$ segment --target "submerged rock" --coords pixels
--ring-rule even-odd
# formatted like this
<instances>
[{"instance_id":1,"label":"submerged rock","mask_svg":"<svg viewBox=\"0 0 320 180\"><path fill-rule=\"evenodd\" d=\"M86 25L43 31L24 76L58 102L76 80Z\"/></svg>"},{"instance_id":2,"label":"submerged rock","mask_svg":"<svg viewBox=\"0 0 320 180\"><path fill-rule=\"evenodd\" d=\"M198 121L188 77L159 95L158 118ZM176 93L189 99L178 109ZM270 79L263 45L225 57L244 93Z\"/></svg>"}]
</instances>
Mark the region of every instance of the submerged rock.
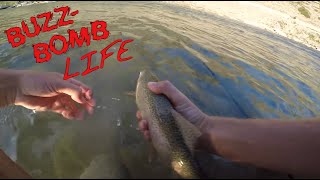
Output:
<instances>
[{"instance_id":1,"label":"submerged rock","mask_svg":"<svg viewBox=\"0 0 320 180\"><path fill-rule=\"evenodd\" d=\"M127 170L125 166L112 154L102 154L97 156L92 160L90 164L84 171L80 176L80 179L118 179L129 178L129 175Z\"/></svg>"}]
</instances>

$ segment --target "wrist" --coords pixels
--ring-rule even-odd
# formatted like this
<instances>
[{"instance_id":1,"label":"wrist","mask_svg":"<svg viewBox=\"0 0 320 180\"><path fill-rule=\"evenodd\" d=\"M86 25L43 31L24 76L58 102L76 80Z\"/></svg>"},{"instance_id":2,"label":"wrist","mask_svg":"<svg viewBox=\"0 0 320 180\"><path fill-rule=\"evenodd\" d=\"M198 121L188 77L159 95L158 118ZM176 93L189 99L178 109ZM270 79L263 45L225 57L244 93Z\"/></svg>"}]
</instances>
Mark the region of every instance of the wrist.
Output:
<instances>
[{"instance_id":1,"label":"wrist","mask_svg":"<svg viewBox=\"0 0 320 180\"><path fill-rule=\"evenodd\" d=\"M230 121L231 120L235 120L236 118L227 117L213 116L206 115L203 120L201 126L200 124L200 129L202 134L198 139L196 146L197 149L219 155L223 154L225 153L220 151L225 149L223 148L225 147L221 147L220 138L222 134L228 133L224 127L226 122Z\"/></svg>"},{"instance_id":2,"label":"wrist","mask_svg":"<svg viewBox=\"0 0 320 180\"><path fill-rule=\"evenodd\" d=\"M212 134L214 126L214 117L212 117L204 113L203 114L201 121L198 121L199 123L195 125L200 129L201 135L197 140L195 146L196 149L202 151L211 153L215 153L214 143L213 142L212 138Z\"/></svg>"},{"instance_id":3,"label":"wrist","mask_svg":"<svg viewBox=\"0 0 320 180\"><path fill-rule=\"evenodd\" d=\"M212 131L212 129L214 125L213 118L210 116L204 113L203 112L201 116L201 120L200 118L195 125L198 127L201 132L201 133L206 134Z\"/></svg>"},{"instance_id":4,"label":"wrist","mask_svg":"<svg viewBox=\"0 0 320 180\"><path fill-rule=\"evenodd\" d=\"M21 74L22 73L18 70L0 69L0 107L4 107L15 103L16 97L18 93L20 81Z\"/></svg>"}]
</instances>

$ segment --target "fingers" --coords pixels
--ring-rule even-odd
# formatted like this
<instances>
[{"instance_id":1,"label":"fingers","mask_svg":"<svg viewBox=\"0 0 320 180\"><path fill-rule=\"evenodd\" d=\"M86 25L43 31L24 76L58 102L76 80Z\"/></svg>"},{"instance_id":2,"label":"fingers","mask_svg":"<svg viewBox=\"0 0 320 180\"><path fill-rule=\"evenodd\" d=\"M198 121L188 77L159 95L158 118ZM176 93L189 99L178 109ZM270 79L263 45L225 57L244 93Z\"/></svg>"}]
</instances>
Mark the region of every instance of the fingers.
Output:
<instances>
[{"instance_id":1,"label":"fingers","mask_svg":"<svg viewBox=\"0 0 320 180\"><path fill-rule=\"evenodd\" d=\"M168 81L160 81L158 82L149 82L148 85L150 90L157 94L163 94L167 96L173 104L175 107L181 105L179 104L184 104L189 101L187 97L181 92L173 85Z\"/></svg>"},{"instance_id":2,"label":"fingers","mask_svg":"<svg viewBox=\"0 0 320 180\"><path fill-rule=\"evenodd\" d=\"M70 83L66 81L60 80L62 81L58 81L54 86L55 91L59 93L63 93L68 95L71 96L72 99L78 103L82 104L86 103L86 101L82 93L82 89L78 86L74 84Z\"/></svg>"},{"instance_id":3,"label":"fingers","mask_svg":"<svg viewBox=\"0 0 320 180\"><path fill-rule=\"evenodd\" d=\"M82 93L84 94L84 97L88 104L92 106L95 106L96 103L94 99L93 100L93 95L92 91L88 86L81 82L75 79L74 79L70 78L72 79L67 80L71 83L78 86L82 89Z\"/></svg>"},{"instance_id":4,"label":"fingers","mask_svg":"<svg viewBox=\"0 0 320 180\"><path fill-rule=\"evenodd\" d=\"M148 131L144 131L143 134L144 134L144 138L149 141L151 141L151 139L150 132Z\"/></svg>"},{"instance_id":5,"label":"fingers","mask_svg":"<svg viewBox=\"0 0 320 180\"><path fill-rule=\"evenodd\" d=\"M50 86L52 86L52 89L59 93L64 93L70 95L75 102L82 104L88 104L91 106L95 106L96 103L93 97L93 95L92 91L88 86L81 82L75 79L71 78L65 81L66 80L62 80L63 75L59 73L52 73L58 77L57 81L53 82L49 82ZM88 108L90 113L92 108Z\"/></svg>"},{"instance_id":6,"label":"fingers","mask_svg":"<svg viewBox=\"0 0 320 180\"><path fill-rule=\"evenodd\" d=\"M75 79L71 78L66 81L70 81L69 82L81 87L86 91L90 90L90 88L88 86L81 82Z\"/></svg>"},{"instance_id":7,"label":"fingers","mask_svg":"<svg viewBox=\"0 0 320 180\"><path fill-rule=\"evenodd\" d=\"M86 86L82 87L82 84L75 80L67 81L62 80L58 80L53 86L54 86L54 90L58 93L62 93L68 95L72 98L70 99L61 98L61 101L67 101L62 103L67 104L68 104L72 103L72 100L82 105L86 111L90 114L93 114L93 106L95 106L95 101L92 97L92 93L91 89ZM71 118L82 119L84 112L82 111L77 112L78 108L74 106L69 106L73 108L71 111L74 114L70 114L70 111L68 111L63 113L62 115L67 118L69 119Z\"/></svg>"},{"instance_id":8,"label":"fingers","mask_svg":"<svg viewBox=\"0 0 320 180\"><path fill-rule=\"evenodd\" d=\"M141 120L138 125L139 125L140 132L141 130L143 134L145 139L147 140L151 140L150 132L148 126L148 124L146 120Z\"/></svg>"},{"instance_id":9,"label":"fingers","mask_svg":"<svg viewBox=\"0 0 320 180\"><path fill-rule=\"evenodd\" d=\"M86 104L84 105L83 105L87 112L91 115L93 114L94 110L93 106L89 105L90 104Z\"/></svg>"},{"instance_id":10,"label":"fingers","mask_svg":"<svg viewBox=\"0 0 320 180\"><path fill-rule=\"evenodd\" d=\"M63 111L59 114L62 114L63 117L70 120L75 120L73 119L78 120L82 120L84 116L84 111L79 111L75 113L76 112L67 111Z\"/></svg>"},{"instance_id":11,"label":"fingers","mask_svg":"<svg viewBox=\"0 0 320 180\"><path fill-rule=\"evenodd\" d=\"M52 106L51 111L61 114L62 114L64 118L71 119L82 120L84 116L84 108L80 108L76 106L75 102L72 100L70 96L65 95L62 95L58 96L57 100Z\"/></svg>"},{"instance_id":12,"label":"fingers","mask_svg":"<svg viewBox=\"0 0 320 180\"><path fill-rule=\"evenodd\" d=\"M85 98L87 102L90 106L95 106L96 104L96 102L94 98L93 99L93 94L91 89L89 89L89 90L85 92L85 97L87 98Z\"/></svg>"},{"instance_id":13,"label":"fingers","mask_svg":"<svg viewBox=\"0 0 320 180\"><path fill-rule=\"evenodd\" d=\"M179 113L187 120L198 127L206 119L206 115L195 105L181 92L172 84L168 81L161 81L157 82L150 82L148 83L149 89L153 92L157 94L163 94L167 96L171 102L174 107L175 110Z\"/></svg>"},{"instance_id":14,"label":"fingers","mask_svg":"<svg viewBox=\"0 0 320 180\"><path fill-rule=\"evenodd\" d=\"M144 120L142 119L142 115L140 111L137 111L136 116L138 120L138 126L140 130L144 131L149 130L147 120Z\"/></svg>"},{"instance_id":15,"label":"fingers","mask_svg":"<svg viewBox=\"0 0 320 180\"><path fill-rule=\"evenodd\" d=\"M71 96L72 99L78 103L83 104L84 104L89 113L92 113L93 111L93 106L95 106L95 101L92 97L92 91L90 90L84 92L82 88L70 82L61 80L62 81L57 81L59 82L55 84L55 91L59 93L63 93L68 95Z\"/></svg>"},{"instance_id":16,"label":"fingers","mask_svg":"<svg viewBox=\"0 0 320 180\"><path fill-rule=\"evenodd\" d=\"M75 119L79 120L83 119L84 113L84 109L81 109L77 107L75 103L71 98L70 96L64 94L53 97L43 97L29 96L25 96L22 104L18 104L30 109L38 111L51 111L62 115L66 118L72 120L70 119Z\"/></svg>"},{"instance_id":17,"label":"fingers","mask_svg":"<svg viewBox=\"0 0 320 180\"><path fill-rule=\"evenodd\" d=\"M142 116L140 111L137 111L136 116L139 122L142 118Z\"/></svg>"},{"instance_id":18,"label":"fingers","mask_svg":"<svg viewBox=\"0 0 320 180\"><path fill-rule=\"evenodd\" d=\"M71 112L65 111L64 111L61 113L64 118L71 120L75 119Z\"/></svg>"},{"instance_id":19,"label":"fingers","mask_svg":"<svg viewBox=\"0 0 320 180\"><path fill-rule=\"evenodd\" d=\"M138 125L140 132L141 130L143 134L145 139L149 141L151 140L150 132L149 131L148 124L147 120L143 120L142 117L142 115L140 111L137 111L136 116L138 120Z\"/></svg>"},{"instance_id":20,"label":"fingers","mask_svg":"<svg viewBox=\"0 0 320 180\"><path fill-rule=\"evenodd\" d=\"M138 125L140 130L144 131L148 131L149 130L147 121L145 120L141 120Z\"/></svg>"},{"instance_id":21,"label":"fingers","mask_svg":"<svg viewBox=\"0 0 320 180\"><path fill-rule=\"evenodd\" d=\"M30 109L34 109L38 111L52 111L61 114L66 118L71 119L82 119L86 110L89 114L93 114L93 107L96 103L93 97L92 90L88 86L77 80L73 79L63 80L63 75L59 73L51 72L53 73L40 73L30 72L27 76L23 76L24 78L24 84L21 85L21 93L19 97L18 96L19 101L15 102L16 105L21 105L25 107ZM77 103L78 103L83 107L79 108Z\"/></svg>"}]
</instances>

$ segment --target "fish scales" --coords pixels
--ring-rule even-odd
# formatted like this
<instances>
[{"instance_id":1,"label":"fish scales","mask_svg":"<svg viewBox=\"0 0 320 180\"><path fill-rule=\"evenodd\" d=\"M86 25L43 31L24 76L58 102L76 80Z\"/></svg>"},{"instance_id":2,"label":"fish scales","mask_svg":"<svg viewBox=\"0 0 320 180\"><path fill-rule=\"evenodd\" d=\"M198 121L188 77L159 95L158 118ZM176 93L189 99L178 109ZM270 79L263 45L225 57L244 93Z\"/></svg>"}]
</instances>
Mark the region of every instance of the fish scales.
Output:
<instances>
[{"instance_id":1,"label":"fish scales","mask_svg":"<svg viewBox=\"0 0 320 180\"><path fill-rule=\"evenodd\" d=\"M177 123L177 116L175 111L167 97L161 94L156 94L150 91L147 86L147 82L156 82L160 80L157 77L149 71L145 71L140 72L137 84L136 93L136 99L137 105L142 114L142 117L148 121L150 133L152 139L152 143L158 153L164 162L171 166L181 177L186 178L200 178L201 175L198 163L193 157L191 150L187 146L185 138L181 132Z\"/></svg>"}]
</instances>

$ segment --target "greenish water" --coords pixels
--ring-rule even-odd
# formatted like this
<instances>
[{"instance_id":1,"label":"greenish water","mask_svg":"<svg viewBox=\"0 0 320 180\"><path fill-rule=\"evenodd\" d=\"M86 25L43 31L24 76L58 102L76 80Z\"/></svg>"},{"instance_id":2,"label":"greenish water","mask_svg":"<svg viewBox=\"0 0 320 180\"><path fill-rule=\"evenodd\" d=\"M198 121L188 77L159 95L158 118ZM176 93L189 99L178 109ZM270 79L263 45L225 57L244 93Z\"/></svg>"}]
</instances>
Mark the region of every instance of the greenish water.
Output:
<instances>
[{"instance_id":1,"label":"greenish water","mask_svg":"<svg viewBox=\"0 0 320 180\"><path fill-rule=\"evenodd\" d=\"M0 68L27 69L65 73L65 57L71 57L71 71L83 71L86 67L86 62L79 61L81 56L93 50L99 51L116 39L135 39L132 43L126 45L128 55L133 56L132 60L119 63L114 55L106 60L104 68L85 76L80 76L76 78L92 87L97 103L94 114L83 121L68 121L53 113L35 113L20 107L9 107L1 110L0 147L36 178L74 178L96 176L109 177L150 178L173 177L169 169L162 166L158 160L149 161L149 147L138 130L135 115L137 108L133 97L126 95L126 92L134 91L140 70L151 67L161 79L168 79L205 112L211 115L239 117L288 118L313 117L320 115L320 56L319 52L300 44L258 29L253 28L230 20L162 3L147 2L56 2L47 4L41 4L0 11ZM89 27L91 21L102 20L107 21L110 37L106 40L96 42L92 41L89 47L71 49L65 54L59 56L53 55L51 62L36 64L33 55L32 44L40 42L48 42L53 34L67 35L67 29L74 29L78 30L82 27ZM43 12L52 11L55 6L69 5L72 10L79 10L79 14L73 18L75 23L69 26L59 28L51 32L43 33L32 39L27 39L26 44L18 48L10 48L3 30L20 24L22 20L28 21L30 17ZM92 67L100 64L100 56L96 55L92 60ZM119 45L110 49L115 51ZM57 17L53 17L54 23Z\"/></svg>"}]
</instances>

